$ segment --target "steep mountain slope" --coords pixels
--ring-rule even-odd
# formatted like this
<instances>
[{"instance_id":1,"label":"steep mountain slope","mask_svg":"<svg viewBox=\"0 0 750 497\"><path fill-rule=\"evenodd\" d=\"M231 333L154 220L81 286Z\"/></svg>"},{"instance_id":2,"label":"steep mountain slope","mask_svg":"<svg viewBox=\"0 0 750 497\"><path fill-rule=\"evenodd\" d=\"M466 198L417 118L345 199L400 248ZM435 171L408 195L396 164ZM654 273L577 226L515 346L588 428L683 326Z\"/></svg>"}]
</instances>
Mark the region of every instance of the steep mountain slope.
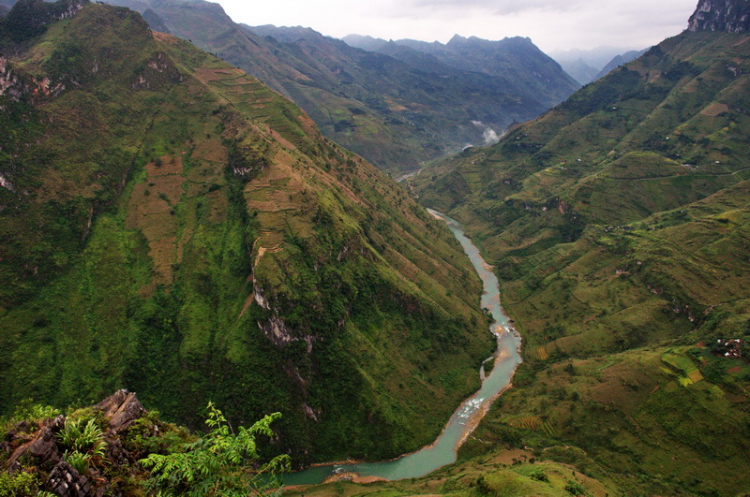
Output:
<instances>
[{"instance_id":1,"label":"steep mountain slope","mask_svg":"<svg viewBox=\"0 0 750 497\"><path fill-rule=\"evenodd\" d=\"M584 60L579 58L579 59L568 61L563 60L558 62L565 71L567 73L582 85L584 85L596 80L600 71L586 63Z\"/></svg>"},{"instance_id":2,"label":"steep mountain slope","mask_svg":"<svg viewBox=\"0 0 750 497\"><path fill-rule=\"evenodd\" d=\"M362 159L328 141L296 106L248 75L174 37L152 32L138 14L123 8L72 1L56 4L24 0L25 5L54 18L62 7L66 19L43 24L25 16L35 31L4 23L0 29L32 34L14 45L14 55L0 59L0 275L0 407L4 412L26 397L59 405L96 399L125 386L170 418L197 424L209 398L237 422L247 422L271 411L283 412L277 444L295 455L295 464L321 459L392 456L431 441L454 408L478 383L477 367L494 345L477 304L481 285L452 235L383 174Z\"/></svg>"},{"instance_id":3,"label":"steep mountain slope","mask_svg":"<svg viewBox=\"0 0 750 497\"><path fill-rule=\"evenodd\" d=\"M644 56L588 86L539 119L517 127L494 148L474 149L423 173L412 182L422 202L461 219L495 265L503 284L504 303L524 336L524 363L513 384L515 388L476 436L483 441L504 439L491 433L508 431L516 443L540 449L570 445L584 449L586 456L568 451L564 458L607 468L640 493L733 495L749 488L747 458L750 322L750 171L748 99L750 42L746 32L735 33L736 19L714 10L715 18L727 20L719 32L688 31L649 50ZM466 450L484 452L480 443ZM640 483L627 475L641 474ZM713 2L703 1L697 12Z\"/></svg>"},{"instance_id":4,"label":"steep mountain slope","mask_svg":"<svg viewBox=\"0 0 750 497\"><path fill-rule=\"evenodd\" d=\"M619 67L638 58L644 54L647 50L632 50L616 56L608 63L601 70L592 80L600 79Z\"/></svg>"},{"instance_id":5,"label":"steep mountain slope","mask_svg":"<svg viewBox=\"0 0 750 497\"><path fill-rule=\"evenodd\" d=\"M457 70L447 74L435 74L391 57L355 49L338 40L327 38L309 29L264 27L260 37L232 21L217 4L202 1L152 0L146 3L122 0L115 3L132 7L142 12L148 7L161 18L170 31L221 57L251 74L292 99L308 113L328 137L362 155L382 169L394 174L417 170L423 161L459 151L468 144L481 144L488 126L499 134L513 122L530 119L562 100L575 89L566 78L561 85L558 77L540 79L530 73L540 69L536 58L526 60L527 54L540 55L532 50L525 51L505 68L503 77ZM539 80L529 88L526 80Z\"/></svg>"},{"instance_id":6,"label":"steep mountain slope","mask_svg":"<svg viewBox=\"0 0 750 497\"><path fill-rule=\"evenodd\" d=\"M523 95L534 94L541 100L552 105L568 97L580 85L564 72L559 65L535 46L529 38L517 37L495 41L485 40L475 37L466 38L456 35L445 45L438 42L430 43L412 40L400 40L395 43L435 56L439 60L453 67L463 70L483 73L504 79L506 85Z\"/></svg>"},{"instance_id":7,"label":"steep mountain slope","mask_svg":"<svg viewBox=\"0 0 750 497\"><path fill-rule=\"evenodd\" d=\"M504 85L514 92L527 98L533 97L550 108L566 98L581 85L564 72L560 65L536 47L529 38L516 37L495 41L486 40L475 37L466 38L456 35L446 44L435 42L431 43L408 39L393 41L387 41L366 36L350 35L343 39L349 45L369 51L385 54L403 61L425 72L444 73L446 66L460 71L486 74L502 80Z\"/></svg>"},{"instance_id":8,"label":"steep mountain slope","mask_svg":"<svg viewBox=\"0 0 750 497\"><path fill-rule=\"evenodd\" d=\"M456 163L442 167L447 173L439 176L440 167L421 176L425 182L435 175L435 181L420 193L424 202L453 212L472 224L492 257L507 267L506 279L520 277L519 260L536 260L539 255L556 253L550 248L558 244L583 243L581 236L611 236L627 240L629 233L610 235L613 226L639 228L633 224L659 213L679 209L747 180L750 158L744 145L750 123L743 112L748 82L744 67L747 45L742 37L729 34L687 33L660 44L637 61L619 69L599 83L586 88L538 120L519 127L494 148L467 151ZM681 223L692 221L685 211L674 214ZM704 301L694 315L716 303ZM678 293L687 295L692 292L686 287ZM508 257L519 256L513 263Z\"/></svg>"}]
</instances>

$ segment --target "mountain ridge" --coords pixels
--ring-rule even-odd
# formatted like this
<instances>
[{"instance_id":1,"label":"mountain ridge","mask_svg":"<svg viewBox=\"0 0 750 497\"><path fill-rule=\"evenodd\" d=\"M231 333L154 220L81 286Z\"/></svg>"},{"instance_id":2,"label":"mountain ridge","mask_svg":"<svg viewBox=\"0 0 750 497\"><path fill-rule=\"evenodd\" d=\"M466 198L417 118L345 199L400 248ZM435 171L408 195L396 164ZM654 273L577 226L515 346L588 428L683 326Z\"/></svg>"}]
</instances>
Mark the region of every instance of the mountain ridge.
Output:
<instances>
[{"instance_id":1,"label":"mountain ridge","mask_svg":"<svg viewBox=\"0 0 750 497\"><path fill-rule=\"evenodd\" d=\"M147 5L162 19L170 31L197 44L257 77L302 106L328 137L366 157L380 167L396 175L416 170L426 161L461 150L468 144L483 143L488 126L498 135L512 123L533 117L561 100L571 82L553 67L551 80L564 82L558 85L530 74L531 69L511 60L511 71L502 80L492 75L454 70L447 78L424 71L426 61L417 68L386 55L358 51L340 42L308 31L308 40L289 43L257 35L235 23L217 6L209 8L202 2L155 1L148 4L123 0L119 3L144 11Z\"/></svg>"},{"instance_id":2,"label":"mountain ridge","mask_svg":"<svg viewBox=\"0 0 750 497\"><path fill-rule=\"evenodd\" d=\"M536 47L529 37L511 37L496 41L486 40L475 36L465 37L455 34L446 45L439 42L427 42L408 39L404 39L387 42L369 37L348 36L343 40L353 43L362 43L362 47L371 47L372 51L381 52L388 46L396 45L409 48L429 55L454 68L468 71L484 73L496 77L505 78L509 67L516 64L535 76L525 75L521 84L529 85L533 88L538 88L539 82L535 80L546 75L555 75L557 89L551 94L555 98L565 98L571 89L575 89L580 85L567 75L557 63ZM507 84L519 85L506 80Z\"/></svg>"},{"instance_id":3,"label":"mountain ridge","mask_svg":"<svg viewBox=\"0 0 750 497\"><path fill-rule=\"evenodd\" d=\"M747 1L739 0L700 0L696 11L691 17L689 21L688 30L693 32L704 31L720 31L734 33L742 33L750 30L750 6Z\"/></svg>"},{"instance_id":4,"label":"mountain ridge","mask_svg":"<svg viewBox=\"0 0 750 497\"><path fill-rule=\"evenodd\" d=\"M482 287L455 239L380 170L328 140L299 108L249 75L171 35L151 31L140 15L126 8L87 2L72 18L50 22L2 60L0 125L10 132L0 135L0 273L5 282L0 292L0 386L0 408L5 414L26 397L62 406L85 399L94 400L125 386L170 418L198 427L207 401L214 400L235 423L282 411L275 443L281 451L295 454L295 465L351 457L386 458L419 448L439 433L455 405L479 385L478 367L494 346L477 302ZM61 6L38 1L34 8L54 12ZM429 403L424 392L445 400L439 406Z\"/></svg>"}]
</instances>

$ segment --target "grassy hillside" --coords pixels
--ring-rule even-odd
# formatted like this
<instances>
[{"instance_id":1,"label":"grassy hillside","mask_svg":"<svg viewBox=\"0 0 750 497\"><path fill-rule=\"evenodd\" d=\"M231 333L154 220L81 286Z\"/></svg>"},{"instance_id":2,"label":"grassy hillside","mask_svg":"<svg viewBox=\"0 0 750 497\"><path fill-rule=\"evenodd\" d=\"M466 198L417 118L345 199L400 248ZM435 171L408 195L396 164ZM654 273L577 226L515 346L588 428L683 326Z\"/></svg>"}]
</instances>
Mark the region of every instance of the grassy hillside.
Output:
<instances>
[{"instance_id":1,"label":"grassy hillside","mask_svg":"<svg viewBox=\"0 0 750 497\"><path fill-rule=\"evenodd\" d=\"M248 75L172 36L152 33L138 14L123 8L87 4L74 17L50 24L14 44L13 57L0 59L2 126L0 161L0 274L5 283L0 291L0 406L5 412L26 397L62 406L96 400L116 388L127 387L169 418L197 425L208 400L216 401L235 422L247 422L268 412L281 411L279 447L293 452L296 463L350 457L383 458L416 448L434 438L458 401L478 385L477 367L494 345L476 304L481 284L451 234L374 167L324 138L304 112Z\"/></svg>"},{"instance_id":2,"label":"grassy hillside","mask_svg":"<svg viewBox=\"0 0 750 497\"><path fill-rule=\"evenodd\" d=\"M746 145L750 122L746 114L750 47L746 35L697 32L671 38L598 82L588 86L537 120L518 127L494 148L470 150L423 173L411 183L423 203L461 219L494 265L503 285L504 304L524 336L524 364L502 404L478 432L477 439L501 441L506 433L515 445L528 445L543 454L555 453L560 445L581 448L587 455L579 463L604 467L624 486L638 493L728 495L747 490L748 385L748 341L750 337L750 210L750 159ZM573 463L572 455L557 459Z\"/></svg>"}]
</instances>

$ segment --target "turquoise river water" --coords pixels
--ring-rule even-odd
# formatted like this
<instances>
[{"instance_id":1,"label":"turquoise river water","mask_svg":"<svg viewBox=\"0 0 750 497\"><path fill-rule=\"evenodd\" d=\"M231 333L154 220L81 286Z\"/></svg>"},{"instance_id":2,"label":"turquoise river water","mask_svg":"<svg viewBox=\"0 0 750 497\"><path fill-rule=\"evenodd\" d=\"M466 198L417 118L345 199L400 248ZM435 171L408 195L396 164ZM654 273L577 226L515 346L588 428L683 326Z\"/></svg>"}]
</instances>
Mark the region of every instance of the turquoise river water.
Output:
<instances>
[{"instance_id":1,"label":"turquoise river water","mask_svg":"<svg viewBox=\"0 0 750 497\"><path fill-rule=\"evenodd\" d=\"M418 451L391 461L368 463L347 463L316 466L284 477L284 484L288 486L318 484L333 476L343 473L355 474L361 477L374 477L387 480L395 480L421 477L456 461L458 449L490 407L492 403L510 383L516 369L521 362L520 350L521 340L501 307L498 280L481 255L478 249L466 235L458 222L430 209L433 216L445 222L461 244L483 282L484 290L481 300L481 306L489 311L494 321L489 330L496 335L498 347L494 357L494 367L486 377L482 369L483 382L480 390L461 404L451 417L443 432L433 444Z\"/></svg>"}]
</instances>

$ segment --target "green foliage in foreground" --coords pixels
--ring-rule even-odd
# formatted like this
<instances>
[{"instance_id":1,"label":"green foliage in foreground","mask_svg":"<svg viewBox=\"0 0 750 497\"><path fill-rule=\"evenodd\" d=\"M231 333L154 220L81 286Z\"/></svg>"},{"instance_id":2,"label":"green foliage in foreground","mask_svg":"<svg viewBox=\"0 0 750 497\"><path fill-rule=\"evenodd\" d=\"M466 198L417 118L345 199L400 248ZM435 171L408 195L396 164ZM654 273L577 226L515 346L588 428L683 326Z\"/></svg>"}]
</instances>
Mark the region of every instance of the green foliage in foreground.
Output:
<instances>
[{"instance_id":1,"label":"green foliage in foreground","mask_svg":"<svg viewBox=\"0 0 750 497\"><path fill-rule=\"evenodd\" d=\"M279 413L268 415L248 428L240 427L237 434L232 433L231 428L222 412L209 403L207 424L211 430L196 441L185 445L184 452L176 452L168 455L152 454L139 462L151 470L151 477L147 483L147 488L158 491L158 495L217 496L244 496L265 493L269 489L278 487L278 481L274 478L277 474L290 470L290 457L286 455L277 456L265 464L258 464L259 456L257 452L256 435L274 436L269 424L280 417Z\"/></svg>"},{"instance_id":2,"label":"green foliage in foreground","mask_svg":"<svg viewBox=\"0 0 750 497\"><path fill-rule=\"evenodd\" d=\"M0 497L25 497L34 495L38 495L39 481L35 476L28 473L22 472L12 475L4 472L0 472Z\"/></svg>"},{"instance_id":3,"label":"green foliage in foreground","mask_svg":"<svg viewBox=\"0 0 750 497\"><path fill-rule=\"evenodd\" d=\"M96 407L73 409L55 419L42 415L52 409L38 405L26 405L10 419L3 420L0 436L4 442L0 455L0 467L8 467L8 458L16 451L28 450L29 441L46 437L50 428L56 433L53 446L40 453L26 452L16 459L13 475L0 471L0 497L16 497L47 496L45 490L50 475L60 457L91 484L92 494L140 496L147 495L233 496L266 495L277 492L280 487L279 475L290 470L290 456L283 455L270 459L260 457L257 438L260 434L265 437L276 436L270 424L282 416L278 413L266 416L248 428L240 427L234 431L220 410L209 404L206 422L208 433L191 435L186 428L163 422L157 411L145 412L127 428L111 429L111 419Z\"/></svg>"},{"instance_id":4,"label":"green foliage in foreground","mask_svg":"<svg viewBox=\"0 0 750 497\"><path fill-rule=\"evenodd\" d=\"M64 453L64 459L75 469L81 474L85 474L86 471L92 458L99 461L104 458L106 445L104 441L104 433L94 419L90 419L78 418L69 420L58 434L58 439L61 445L66 449Z\"/></svg>"}]
</instances>

